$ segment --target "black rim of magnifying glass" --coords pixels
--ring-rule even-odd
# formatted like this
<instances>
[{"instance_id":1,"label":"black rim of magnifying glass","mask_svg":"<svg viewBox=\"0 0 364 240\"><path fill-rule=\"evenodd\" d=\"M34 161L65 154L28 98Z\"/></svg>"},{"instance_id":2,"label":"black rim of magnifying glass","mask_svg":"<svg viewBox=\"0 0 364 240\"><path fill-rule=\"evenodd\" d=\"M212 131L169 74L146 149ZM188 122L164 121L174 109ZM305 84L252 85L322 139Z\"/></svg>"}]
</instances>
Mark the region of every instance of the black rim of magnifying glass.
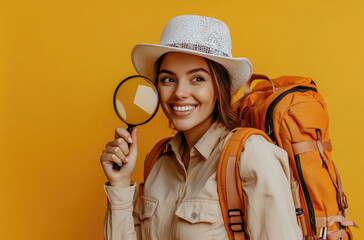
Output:
<instances>
[{"instance_id":1,"label":"black rim of magnifying glass","mask_svg":"<svg viewBox=\"0 0 364 240\"><path fill-rule=\"evenodd\" d=\"M157 112L159 108L159 94L154 84L151 80L144 76L140 75L133 75L126 78L120 82L115 90L113 98L113 102L114 110L119 118L120 119L126 124L131 127L137 126L146 123L152 119L155 115ZM154 86L157 93L157 107L152 115L145 121L141 123L137 124L130 124L123 120L123 119L119 114L117 110L115 102L117 93L120 86L125 82L136 77L140 77L145 79Z\"/></svg>"}]
</instances>

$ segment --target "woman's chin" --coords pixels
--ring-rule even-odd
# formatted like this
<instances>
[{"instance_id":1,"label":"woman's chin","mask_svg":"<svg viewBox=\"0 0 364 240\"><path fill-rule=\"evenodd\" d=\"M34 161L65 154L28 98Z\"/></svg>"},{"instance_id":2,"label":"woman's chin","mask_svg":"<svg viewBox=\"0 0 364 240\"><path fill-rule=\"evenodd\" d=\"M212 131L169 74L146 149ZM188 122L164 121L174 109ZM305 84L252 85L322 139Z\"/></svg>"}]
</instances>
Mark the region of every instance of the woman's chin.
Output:
<instances>
[{"instance_id":1,"label":"woman's chin","mask_svg":"<svg viewBox=\"0 0 364 240\"><path fill-rule=\"evenodd\" d=\"M192 127L187 125L181 124L173 124L172 122L172 124L176 130L177 129L179 131L184 131L182 132L190 130Z\"/></svg>"}]
</instances>

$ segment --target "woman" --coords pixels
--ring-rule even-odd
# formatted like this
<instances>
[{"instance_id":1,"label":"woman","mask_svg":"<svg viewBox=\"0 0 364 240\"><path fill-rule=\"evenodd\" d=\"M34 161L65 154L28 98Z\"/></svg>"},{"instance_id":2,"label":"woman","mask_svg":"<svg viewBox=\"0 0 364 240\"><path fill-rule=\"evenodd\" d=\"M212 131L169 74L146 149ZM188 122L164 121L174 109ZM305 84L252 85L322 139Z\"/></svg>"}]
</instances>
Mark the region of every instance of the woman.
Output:
<instances>
[{"instance_id":1,"label":"woman","mask_svg":"<svg viewBox=\"0 0 364 240\"><path fill-rule=\"evenodd\" d=\"M153 79L158 87L161 106L172 126L179 131L171 140L155 164L138 198L135 197L136 184L131 182L130 177L134 169L137 153L137 128L130 134L123 128L116 128L117 139L108 143L101 157L102 166L109 181L104 185L108 200L108 206L104 224L105 239L228 239L219 203L216 180L216 171L223 142L230 131L241 124L231 106L231 93L238 89L249 79L252 70L250 62L244 58L231 58L230 32L225 24L216 19L206 17L186 15L174 18L165 27L159 45L145 44L136 45L132 52L133 64L139 73ZM253 135L247 141L242 152L239 166L246 203L247 230L251 240L276 239L302 239L296 222L295 213L290 191L288 160L285 151L266 141L262 136ZM122 167L120 171L112 170L113 161ZM137 201L134 209L132 201Z\"/></svg>"}]
</instances>

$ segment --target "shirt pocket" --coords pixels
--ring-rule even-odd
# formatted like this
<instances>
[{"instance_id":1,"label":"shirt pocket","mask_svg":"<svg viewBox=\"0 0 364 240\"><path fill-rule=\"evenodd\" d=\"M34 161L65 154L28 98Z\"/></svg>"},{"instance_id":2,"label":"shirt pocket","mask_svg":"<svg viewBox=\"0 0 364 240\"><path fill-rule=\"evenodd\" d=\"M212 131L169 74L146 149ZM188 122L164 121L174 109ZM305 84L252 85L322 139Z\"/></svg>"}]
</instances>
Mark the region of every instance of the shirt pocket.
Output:
<instances>
[{"instance_id":1,"label":"shirt pocket","mask_svg":"<svg viewBox=\"0 0 364 240\"><path fill-rule=\"evenodd\" d=\"M135 214L139 217L140 220L141 228L142 239L150 239L151 237L150 225L152 224L153 216L158 205L158 200L146 197L142 195L141 195L136 205L134 210Z\"/></svg>"},{"instance_id":2,"label":"shirt pocket","mask_svg":"<svg viewBox=\"0 0 364 240\"><path fill-rule=\"evenodd\" d=\"M214 233L216 229L216 223L218 219L219 203L218 201L208 200L195 199L193 200L185 200L177 207L176 214L179 218L176 224L176 239L185 240L200 239L211 239L214 237Z\"/></svg>"}]
</instances>

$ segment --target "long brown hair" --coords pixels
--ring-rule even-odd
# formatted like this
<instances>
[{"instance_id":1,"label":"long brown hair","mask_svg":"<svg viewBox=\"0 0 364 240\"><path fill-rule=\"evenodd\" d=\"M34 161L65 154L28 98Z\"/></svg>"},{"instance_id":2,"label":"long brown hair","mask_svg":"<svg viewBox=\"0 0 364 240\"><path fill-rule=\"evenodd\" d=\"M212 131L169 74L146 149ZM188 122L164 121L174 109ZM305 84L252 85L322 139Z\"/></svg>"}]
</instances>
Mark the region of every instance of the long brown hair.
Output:
<instances>
[{"instance_id":1,"label":"long brown hair","mask_svg":"<svg viewBox=\"0 0 364 240\"><path fill-rule=\"evenodd\" d=\"M231 90L231 79L228 72L224 66L216 62L206 58L205 59L210 69L215 87L218 95L216 104L213 113L213 117L215 121L220 121L230 130L236 127L241 126L241 120L236 113L233 108L231 104L232 97ZM160 67L164 58L167 53L165 53L156 61L154 67L155 77L154 82L157 87L158 81Z\"/></svg>"},{"instance_id":2,"label":"long brown hair","mask_svg":"<svg viewBox=\"0 0 364 240\"><path fill-rule=\"evenodd\" d=\"M224 66L214 61L205 58L205 59L209 66L214 82L218 95L217 102L215 108L213 112L215 120L221 121L228 129L232 129L241 125L241 120L236 113L233 108L231 104L232 97L231 90L231 79L228 72Z\"/></svg>"}]
</instances>

